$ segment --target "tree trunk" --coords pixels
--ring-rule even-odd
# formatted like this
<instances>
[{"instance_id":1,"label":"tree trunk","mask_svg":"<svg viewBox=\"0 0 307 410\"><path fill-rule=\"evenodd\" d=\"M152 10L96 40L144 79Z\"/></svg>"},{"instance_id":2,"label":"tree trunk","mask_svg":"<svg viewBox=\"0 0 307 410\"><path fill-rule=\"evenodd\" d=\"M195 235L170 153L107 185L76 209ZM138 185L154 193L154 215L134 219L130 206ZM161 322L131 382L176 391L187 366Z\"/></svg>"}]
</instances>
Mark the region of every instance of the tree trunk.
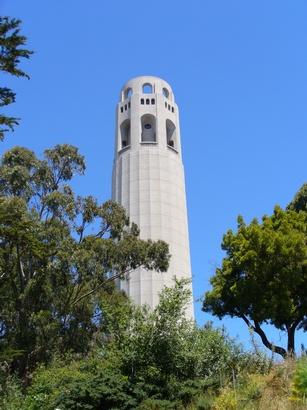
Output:
<instances>
[{"instance_id":1,"label":"tree trunk","mask_svg":"<svg viewBox=\"0 0 307 410\"><path fill-rule=\"evenodd\" d=\"M295 332L300 320L297 320L289 326L287 326L287 334L288 338L287 345L287 355L291 357L291 356L294 357L295 355Z\"/></svg>"}]
</instances>

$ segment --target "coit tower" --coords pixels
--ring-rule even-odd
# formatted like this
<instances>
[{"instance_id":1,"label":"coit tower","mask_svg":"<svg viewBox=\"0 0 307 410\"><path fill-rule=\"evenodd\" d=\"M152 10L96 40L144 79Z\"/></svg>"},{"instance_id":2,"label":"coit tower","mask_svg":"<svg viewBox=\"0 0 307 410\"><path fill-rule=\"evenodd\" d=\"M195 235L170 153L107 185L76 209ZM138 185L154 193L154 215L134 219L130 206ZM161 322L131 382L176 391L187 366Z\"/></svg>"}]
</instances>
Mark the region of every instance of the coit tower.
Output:
<instances>
[{"instance_id":1,"label":"coit tower","mask_svg":"<svg viewBox=\"0 0 307 410\"><path fill-rule=\"evenodd\" d=\"M184 173L181 147L178 106L175 102L174 95L169 84L160 78L149 76L142 76L129 80L121 90L120 97L116 112L116 131L115 154L113 173L112 198L126 209L131 220L139 226L141 239L163 240L169 244L171 258L168 272L160 273L139 268L134 271L124 280L120 284L121 289L138 304L147 304L153 309L159 301L159 294L164 286L172 286L174 277L191 279L191 272ZM190 317L194 317L192 298L186 314Z\"/></svg>"}]
</instances>

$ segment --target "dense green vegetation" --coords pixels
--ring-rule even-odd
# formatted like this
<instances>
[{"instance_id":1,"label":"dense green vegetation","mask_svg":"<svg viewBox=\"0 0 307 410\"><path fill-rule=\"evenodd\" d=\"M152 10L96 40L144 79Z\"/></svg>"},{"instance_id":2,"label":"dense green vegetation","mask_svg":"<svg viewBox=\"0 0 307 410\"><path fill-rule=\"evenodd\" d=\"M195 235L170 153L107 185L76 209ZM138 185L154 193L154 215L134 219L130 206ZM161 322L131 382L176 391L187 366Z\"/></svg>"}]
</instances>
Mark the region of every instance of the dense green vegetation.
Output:
<instances>
[{"instance_id":1,"label":"dense green vegetation","mask_svg":"<svg viewBox=\"0 0 307 410\"><path fill-rule=\"evenodd\" d=\"M40 363L47 363L56 351L82 353L88 352L101 312L100 294L107 289L114 293L113 280L121 277L140 266L164 272L168 266L168 245L161 241L154 242L139 240L137 227L129 222L124 210L115 203L108 202L100 206L92 196L84 197L76 196L68 184L74 174L82 174L85 168L84 159L75 147L60 144L53 149L45 150L45 159L39 160L32 151L17 146L4 154L0 164L0 233L1 237L0 260L0 296L1 300L0 323L0 357L11 361L11 369L24 378Z\"/></svg>"},{"instance_id":2,"label":"dense green vegetation","mask_svg":"<svg viewBox=\"0 0 307 410\"><path fill-rule=\"evenodd\" d=\"M150 311L145 307L136 307L123 295L109 292L100 295L102 312L90 351L86 355L74 354L67 349L66 353L58 351L49 365L39 367L32 373L30 386L26 391L25 398L14 380L7 377L3 384L7 395L4 399L4 406L23 409L57 408L74 409L80 408L95 409L119 408L123 409L146 408L182 408L192 402L196 396L216 390L245 371L266 372L270 366L270 362L261 354L256 355L245 353L220 330L215 330L209 325L201 329L185 318L184 310L190 295L183 281L176 281L173 288L166 288L161 295L160 303L154 311Z\"/></svg>"},{"instance_id":3,"label":"dense green vegetation","mask_svg":"<svg viewBox=\"0 0 307 410\"><path fill-rule=\"evenodd\" d=\"M208 322L202 329L185 317L186 305L191 296L186 282L174 279L174 287L163 289L158 306L152 311L145 307L136 306L116 288L114 282L140 266L162 272L167 270L170 256L167 243L140 240L138 227L130 221L123 209L110 201L100 205L93 196L81 197L74 193L71 185L72 177L85 173L85 160L76 147L64 144L45 150L44 158L38 158L35 153L24 147L14 147L2 156L0 164L0 410L127 409L210 409L214 410L249 409L304 409L307 405L307 358L294 359L294 335L297 328L305 330L307 305L306 236L307 184L303 186L286 210L276 207L273 215L264 217L261 224L254 220L249 226L240 218L237 232L228 231L221 244L227 255L212 281L213 289L205 295L204 308L220 317L227 315L241 317L257 333L268 348L286 358L282 363L274 363L274 354L269 358L255 345L254 352L247 352L222 329L216 329ZM0 19L0 70L16 76L28 76L19 67L20 59L29 57L31 52L23 48L27 39L19 33L20 21L5 17ZM288 333L288 347L275 346L268 340L261 327L261 323L270 323ZM1 115L0 138L18 123L18 119ZM0 88L1 107L14 102L16 96L9 88Z\"/></svg>"}]
</instances>

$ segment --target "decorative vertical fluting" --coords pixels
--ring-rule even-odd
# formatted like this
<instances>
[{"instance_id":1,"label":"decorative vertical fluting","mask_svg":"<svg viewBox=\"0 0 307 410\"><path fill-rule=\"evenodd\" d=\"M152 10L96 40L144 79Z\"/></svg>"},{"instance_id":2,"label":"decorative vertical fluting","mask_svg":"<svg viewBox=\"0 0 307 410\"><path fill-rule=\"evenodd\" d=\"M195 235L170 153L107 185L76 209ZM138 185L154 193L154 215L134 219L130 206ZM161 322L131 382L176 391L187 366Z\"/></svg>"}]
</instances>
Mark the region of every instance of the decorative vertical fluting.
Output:
<instances>
[{"instance_id":1,"label":"decorative vertical fluting","mask_svg":"<svg viewBox=\"0 0 307 410\"><path fill-rule=\"evenodd\" d=\"M161 79L156 77L143 76L131 80L126 83L121 92L120 101L117 106L115 154L112 191L113 199L125 207L131 220L139 226L141 239L164 240L169 244L171 256L169 270L165 273L160 273L138 269L131 273L128 279L120 283L121 288L138 304L147 304L152 308L158 303L159 293L164 285L172 286L174 277L191 279L191 272L184 174L181 154L180 133L178 109L170 85ZM194 317L192 300L186 315Z\"/></svg>"}]
</instances>

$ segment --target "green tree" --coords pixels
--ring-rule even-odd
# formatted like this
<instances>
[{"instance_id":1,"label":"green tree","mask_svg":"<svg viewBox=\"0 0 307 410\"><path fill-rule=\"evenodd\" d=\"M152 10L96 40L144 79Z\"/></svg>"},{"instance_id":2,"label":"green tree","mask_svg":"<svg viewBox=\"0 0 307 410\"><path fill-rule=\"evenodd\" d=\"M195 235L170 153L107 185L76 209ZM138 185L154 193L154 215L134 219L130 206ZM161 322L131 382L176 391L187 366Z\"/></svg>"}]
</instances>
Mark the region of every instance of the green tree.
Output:
<instances>
[{"instance_id":1,"label":"green tree","mask_svg":"<svg viewBox=\"0 0 307 410\"><path fill-rule=\"evenodd\" d=\"M295 196L294 198L287 207L288 210L293 210L299 212L299 211L303 211L307 212L307 183L306 183L302 185L302 186Z\"/></svg>"},{"instance_id":2,"label":"green tree","mask_svg":"<svg viewBox=\"0 0 307 410\"><path fill-rule=\"evenodd\" d=\"M27 41L26 37L20 34L20 28L21 22L20 20L8 17L0 17L0 70L13 76L29 78L28 74L21 70L19 66L21 59L25 58L28 59L33 52L23 48ZM10 130L13 131L15 126L19 124L19 119L0 114L0 140L4 140L4 133ZM16 94L10 89L6 87L0 87L0 107L3 107L15 102Z\"/></svg>"},{"instance_id":3,"label":"green tree","mask_svg":"<svg viewBox=\"0 0 307 410\"><path fill-rule=\"evenodd\" d=\"M22 375L34 368L37 363L49 361L56 350L64 352L69 350L82 353L87 351L101 314L99 294L103 291L114 292L114 279L122 278L132 270L140 266L158 271L167 271L169 257L167 243L140 240L137 226L130 223L123 208L110 201L100 205L95 198L76 196L68 183L74 175L85 173L84 159L75 147L68 145L58 145L54 148L46 150L44 159L38 159L32 151L21 147L15 147L4 154L0 166L0 338L0 356L10 358L14 369Z\"/></svg>"},{"instance_id":4,"label":"green tree","mask_svg":"<svg viewBox=\"0 0 307 410\"><path fill-rule=\"evenodd\" d=\"M307 316L307 266L306 262L307 252L307 212L288 210L284 211L280 207L276 207L272 216L264 216L261 223L254 219L248 226L239 216L237 232L230 230L223 236L222 249L228 254L223 260L222 265L211 279L212 289L206 293L203 305L203 310L212 313L220 318L227 316L242 318L249 328L258 334L266 347L284 357L294 354L295 348L295 331L300 328L304 328ZM265 323L273 324L277 329L287 332L287 348L275 345L269 341L261 325Z\"/></svg>"}]
</instances>

